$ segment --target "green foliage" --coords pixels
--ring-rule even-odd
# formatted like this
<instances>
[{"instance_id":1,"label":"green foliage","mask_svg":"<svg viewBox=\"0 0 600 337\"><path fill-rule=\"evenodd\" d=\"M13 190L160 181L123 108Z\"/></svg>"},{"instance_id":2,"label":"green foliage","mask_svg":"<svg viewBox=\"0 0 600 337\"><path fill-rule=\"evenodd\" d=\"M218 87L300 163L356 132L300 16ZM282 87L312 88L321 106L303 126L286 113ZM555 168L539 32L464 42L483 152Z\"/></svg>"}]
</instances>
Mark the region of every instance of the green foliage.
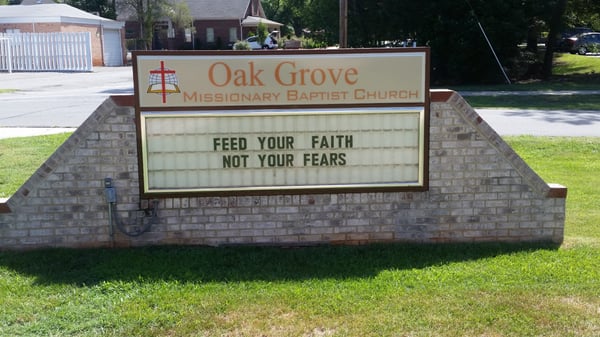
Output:
<instances>
[{"instance_id":1,"label":"green foliage","mask_svg":"<svg viewBox=\"0 0 600 337\"><path fill-rule=\"evenodd\" d=\"M174 4L162 4L167 7L163 9L173 23L176 28L180 29L184 29L193 26L193 18L191 15L190 10L186 2L178 2Z\"/></svg>"},{"instance_id":2,"label":"green foliage","mask_svg":"<svg viewBox=\"0 0 600 337\"><path fill-rule=\"evenodd\" d=\"M259 43L263 44L266 39L268 35L268 30L266 24L265 25L262 21L258 23L256 34Z\"/></svg>"},{"instance_id":3,"label":"green foliage","mask_svg":"<svg viewBox=\"0 0 600 337\"><path fill-rule=\"evenodd\" d=\"M285 23L281 32L284 35L291 35L302 36L303 33L303 29L312 27L310 15L311 7L316 6L326 1L319 0L317 1L299 0L263 0L261 1L267 17L275 20L279 22ZM335 17L329 17L327 21L331 21ZM288 25L293 29L289 32Z\"/></svg>"},{"instance_id":4,"label":"green foliage","mask_svg":"<svg viewBox=\"0 0 600 337\"><path fill-rule=\"evenodd\" d=\"M541 76L545 73L542 60L537 58L537 38L552 28L557 11L565 0L539 0L523 1L519 0L461 1L434 0L429 1L385 0L348 0L348 41L350 47L373 47L381 45L382 41L393 41L416 40L419 46L428 46L432 48L432 83L442 85L468 83L504 83L504 77L478 25L483 27L502 65L513 80L530 77ZM339 2L326 0L262 0L268 17L285 24L283 34L308 37L331 46L339 42ZM597 1L585 0L576 0L567 4L570 15L580 18L587 18L585 22L591 22L593 18L599 17ZM529 40L532 54L523 54L517 45ZM284 30L288 25L293 27L294 35ZM558 24L562 27L562 16L558 15Z\"/></svg>"},{"instance_id":5,"label":"green foliage","mask_svg":"<svg viewBox=\"0 0 600 337\"><path fill-rule=\"evenodd\" d=\"M591 28L595 31L600 31L600 2L593 0L570 0L566 15L565 24L566 27L587 27Z\"/></svg>"},{"instance_id":6,"label":"green foliage","mask_svg":"<svg viewBox=\"0 0 600 337\"><path fill-rule=\"evenodd\" d=\"M77 8L78 8L87 12L97 12L102 17L112 19L116 19L117 13L116 14L115 2L111 0L65 0L65 3Z\"/></svg>"},{"instance_id":7,"label":"green foliage","mask_svg":"<svg viewBox=\"0 0 600 337\"><path fill-rule=\"evenodd\" d=\"M586 47L588 52L591 53L596 54L600 52L600 44L596 43L591 43L593 44L588 44Z\"/></svg>"},{"instance_id":8,"label":"green foliage","mask_svg":"<svg viewBox=\"0 0 600 337\"><path fill-rule=\"evenodd\" d=\"M302 38L301 40L300 38L301 44L301 48L308 49L324 48L327 47L327 44L323 42L320 42L311 38Z\"/></svg>"},{"instance_id":9,"label":"green foliage","mask_svg":"<svg viewBox=\"0 0 600 337\"><path fill-rule=\"evenodd\" d=\"M140 28L140 38L138 42L142 42L143 46L139 49L150 49L152 46L152 42L154 35L154 25L156 18L168 16L168 12L170 12L173 5L167 0L149 0L145 1L133 0L121 0L119 3L119 10L127 9L134 12Z\"/></svg>"},{"instance_id":10,"label":"green foliage","mask_svg":"<svg viewBox=\"0 0 600 337\"><path fill-rule=\"evenodd\" d=\"M236 50L251 50L251 48L248 42L246 41L238 41L234 44L233 49Z\"/></svg>"}]
</instances>

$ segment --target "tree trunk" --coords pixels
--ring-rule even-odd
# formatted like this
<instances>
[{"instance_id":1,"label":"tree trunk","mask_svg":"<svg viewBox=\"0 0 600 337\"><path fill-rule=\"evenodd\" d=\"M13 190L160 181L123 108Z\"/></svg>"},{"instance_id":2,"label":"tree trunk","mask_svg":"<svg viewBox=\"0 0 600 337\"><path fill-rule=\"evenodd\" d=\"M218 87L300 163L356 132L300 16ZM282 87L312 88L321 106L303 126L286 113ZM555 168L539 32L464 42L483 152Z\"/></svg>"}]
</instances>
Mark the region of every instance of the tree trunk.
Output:
<instances>
[{"instance_id":1,"label":"tree trunk","mask_svg":"<svg viewBox=\"0 0 600 337\"><path fill-rule=\"evenodd\" d=\"M562 28L563 18L566 8L567 0L558 0L554 9L549 25L549 30L548 39L546 44L546 48L542 73L543 79L548 79L552 76L553 59L553 55L556 48L558 34Z\"/></svg>"},{"instance_id":2,"label":"tree trunk","mask_svg":"<svg viewBox=\"0 0 600 337\"><path fill-rule=\"evenodd\" d=\"M526 50L530 52L537 53L538 51L537 43L538 41L538 31L536 23L532 23L528 28L527 37L527 41Z\"/></svg>"}]
</instances>

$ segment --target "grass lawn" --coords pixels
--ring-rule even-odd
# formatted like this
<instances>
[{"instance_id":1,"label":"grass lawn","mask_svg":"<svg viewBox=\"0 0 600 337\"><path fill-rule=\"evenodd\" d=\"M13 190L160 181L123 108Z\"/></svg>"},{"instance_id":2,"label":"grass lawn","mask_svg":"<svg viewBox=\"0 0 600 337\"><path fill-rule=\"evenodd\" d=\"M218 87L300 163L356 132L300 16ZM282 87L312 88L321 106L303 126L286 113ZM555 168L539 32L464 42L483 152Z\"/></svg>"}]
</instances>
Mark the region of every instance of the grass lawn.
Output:
<instances>
[{"instance_id":1,"label":"grass lawn","mask_svg":"<svg viewBox=\"0 0 600 337\"><path fill-rule=\"evenodd\" d=\"M533 81L511 84L513 85L467 86L452 87L457 91L504 91L517 92L513 95L502 95L470 96L465 97L469 104L476 108L494 107L556 110L560 109L577 110L600 110L600 95L552 95L553 92L560 91L593 90L600 90L600 57L574 55L567 53L558 53L556 57L553 71L554 75L550 81ZM521 95L517 94L524 91L540 91L546 94L532 95Z\"/></svg>"},{"instance_id":2,"label":"grass lawn","mask_svg":"<svg viewBox=\"0 0 600 337\"><path fill-rule=\"evenodd\" d=\"M515 137L505 137L507 141L534 170L547 182L559 183L568 187L567 210L567 218L565 232L568 244L579 242L593 243L600 249L600 174L600 138L594 137L589 138L581 137L568 138L558 137L546 137L519 136Z\"/></svg>"},{"instance_id":3,"label":"grass lawn","mask_svg":"<svg viewBox=\"0 0 600 337\"><path fill-rule=\"evenodd\" d=\"M197 247L153 247L129 249L68 250L64 249L0 253L0 336L520 336L598 336L600 332L600 201L600 138L575 138L511 137L507 140L545 180L569 186L566 226L566 243L561 247L527 244L419 245L400 244L353 247L318 247L287 249L257 247L219 248ZM5 168L0 170L0 176L6 176Z\"/></svg>"},{"instance_id":4,"label":"grass lawn","mask_svg":"<svg viewBox=\"0 0 600 337\"><path fill-rule=\"evenodd\" d=\"M65 134L50 135L46 136L13 138L0 140L0 198L6 198L13 194L37 169L68 137L72 133L63 133Z\"/></svg>"},{"instance_id":5,"label":"grass lawn","mask_svg":"<svg viewBox=\"0 0 600 337\"><path fill-rule=\"evenodd\" d=\"M561 76L570 75L583 75L600 74L600 57L595 56L584 56L567 53L558 54L554 62L553 75ZM600 85L600 83L596 84Z\"/></svg>"}]
</instances>

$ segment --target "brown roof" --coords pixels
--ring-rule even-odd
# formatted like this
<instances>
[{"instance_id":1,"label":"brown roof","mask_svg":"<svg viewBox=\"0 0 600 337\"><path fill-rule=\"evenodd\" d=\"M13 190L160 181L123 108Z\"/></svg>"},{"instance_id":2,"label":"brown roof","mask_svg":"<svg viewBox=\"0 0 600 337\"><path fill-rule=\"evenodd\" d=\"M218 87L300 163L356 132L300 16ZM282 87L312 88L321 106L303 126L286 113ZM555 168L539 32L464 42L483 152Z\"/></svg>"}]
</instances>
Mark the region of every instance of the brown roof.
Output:
<instances>
[{"instance_id":1,"label":"brown roof","mask_svg":"<svg viewBox=\"0 0 600 337\"><path fill-rule=\"evenodd\" d=\"M189 7L191 16L196 20L238 20L243 19L250 15L264 18L265 16L260 0L175 0L178 1L185 1ZM122 4L117 6L118 20L134 19L130 9L124 8Z\"/></svg>"}]
</instances>

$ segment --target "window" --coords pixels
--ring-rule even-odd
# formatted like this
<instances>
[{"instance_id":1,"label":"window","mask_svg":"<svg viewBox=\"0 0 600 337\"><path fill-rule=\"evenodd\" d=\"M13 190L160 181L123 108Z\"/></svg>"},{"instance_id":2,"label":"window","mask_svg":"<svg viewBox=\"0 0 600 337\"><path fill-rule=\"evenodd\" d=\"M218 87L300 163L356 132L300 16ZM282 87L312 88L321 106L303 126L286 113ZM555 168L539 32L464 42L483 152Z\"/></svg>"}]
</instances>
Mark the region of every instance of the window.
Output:
<instances>
[{"instance_id":1,"label":"window","mask_svg":"<svg viewBox=\"0 0 600 337\"><path fill-rule=\"evenodd\" d=\"M233 27L229 28L229 42L236 42L238 39L237 33L237 29L236 27Z\"/></svg>"},{"instance_id":2,"label":"window","mask_svg":"<svg viewBox=\"0 0 600 337\"><path fill-rule=\"evenodd\" d=\"M209 43L213 43L215 42L214 29L215 28L208 27L210 28L206 28L206 42Z\"/></svg>"}]
</instances>

